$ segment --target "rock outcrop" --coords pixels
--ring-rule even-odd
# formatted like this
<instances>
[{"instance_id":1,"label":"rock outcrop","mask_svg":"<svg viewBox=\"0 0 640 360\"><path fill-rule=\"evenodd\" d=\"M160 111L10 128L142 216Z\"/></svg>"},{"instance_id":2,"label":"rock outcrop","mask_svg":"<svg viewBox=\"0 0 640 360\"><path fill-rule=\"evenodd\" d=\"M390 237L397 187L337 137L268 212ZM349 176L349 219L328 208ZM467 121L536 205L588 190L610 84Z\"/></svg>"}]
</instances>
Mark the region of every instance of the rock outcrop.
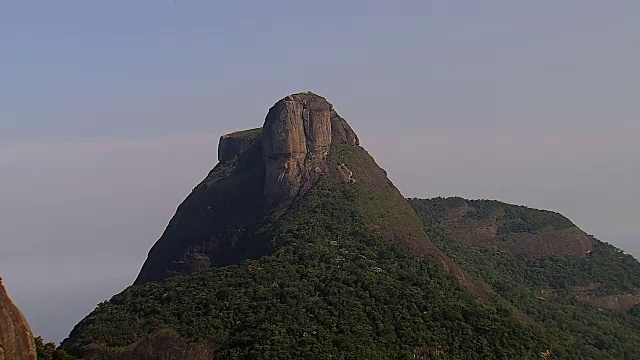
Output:
<instances>
[{"instance_id":1,"label":"rock outcrop","mask_svg":"<svg viewBox=\"0 0 640 360\"><path fill-rule=\"evenodd\" d=\"M593 250L593 241L591 237L583 231L577 228L543 231L538 233L515 236L509 241L499 247L513 254L537 258L552 256L581 257L586 257Z\"/></svg>"},{"instance_id":2,"label":"rock outcrop","mask_svg":"<svg viewBox=\"0 0 640 360\"><path fill-rule=\"evenodd\" d=\"M338 143L348 145L359 145L359 138L346 121L346 120L339 116L335 110L331 110L331 127L332 143Z\"/></svg>"},{"instance_id":3,"label":"rock outcrop","mask_svg":"<svg viewBox=\"0 0 640 360\"><path fill-rule=\"evenodd\" d=\"M33 334L25 318L9 297L2 283L2 279L0 277L0 360L28 360L37 359Z\"/></svg>"},{"instance_id":4,"label":"rock outcrop","mask_svg":"<svg viewBox=\"0 0 640 360\"><path fill-rule=\"evenodd\" d=\"M614 295L597 297L588 295L578 296L578 298L588 303L600 308L611 310L628 310L636 306L640 306L640 294L620 294L618 295Z\"/></svg>"},{"instance_id":5,"label":"rock outcrop","mask_svg":"<svg viewBox=\"0 0 640 360\"><path fill-rule=\"evenodd\" d=\"M261 128L241 131L221 136L218 147L218 161L223 162L230 161L235 157L239 157L244 152L260 141L261 135Z\"/></svg>"},{"instance_id":6,"label":"rock outcrop","mask_svg":"<svg viewBox=\"0 0 640 360\"><path fill-rule=\"evenodd\" d=\"M326 160L332 143L339 143L353 145L358 145L358 138L346 121L339 116L333 109L331 104L323 97L309 92L289 96L277 102L268 112L262 131L262 146L266 172L264 193L266 210L270 210L277 206L305 193L317 179L320 174L327 174L329 170Z\"/></svg>"}]
</instances>

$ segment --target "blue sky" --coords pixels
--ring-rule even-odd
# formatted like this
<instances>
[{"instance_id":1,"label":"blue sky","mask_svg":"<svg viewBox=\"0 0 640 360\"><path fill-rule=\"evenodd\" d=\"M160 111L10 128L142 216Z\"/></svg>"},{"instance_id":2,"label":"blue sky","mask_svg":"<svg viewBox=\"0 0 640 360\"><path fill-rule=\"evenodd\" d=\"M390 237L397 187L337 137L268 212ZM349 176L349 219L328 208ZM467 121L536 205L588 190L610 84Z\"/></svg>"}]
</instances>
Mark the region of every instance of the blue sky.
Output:
<instances>
[{"instance_id":1,"label":"blue sky","mask_svg":"<svg viewBox=\"0 0 640 360\"><path fill-rule=\"evenodd\" d=\"M0 275L38 334L60 341L84 314L132 281L149 250L179 203L215 163L217 139L224 132L261 125L268 107L289 93L311 90L327 97L358 132L364 144L407 196L460 195L473 198L491 198L563 212L588 232L638 255L640 183L640 101L640 3L636 1L387 1L129 1L24 1L10 1L0 6L0 246Z\"/></svg>"}]
</instances>

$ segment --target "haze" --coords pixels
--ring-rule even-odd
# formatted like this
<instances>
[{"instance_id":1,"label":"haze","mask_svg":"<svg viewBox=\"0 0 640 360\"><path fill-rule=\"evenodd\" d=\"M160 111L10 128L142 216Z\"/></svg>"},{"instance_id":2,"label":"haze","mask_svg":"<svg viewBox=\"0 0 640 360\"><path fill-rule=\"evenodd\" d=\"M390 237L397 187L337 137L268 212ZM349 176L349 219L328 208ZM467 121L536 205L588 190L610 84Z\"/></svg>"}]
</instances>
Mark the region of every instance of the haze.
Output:
<instances>
[{"instance_id":1,"label":"haze","mask_svg":"<svg viewBox=\"0 0 640 360\"><path fill-rule=\"evenodd\" d=\"M640 4L636 1L371 1L158 1L111 1L7 1L0 13L0 251L0 272L14 300L23 310L37 334L59 342L85 314L133 281L153 243L157 240L179 203L215 164L217 138L227 131L260 126L269 106L289 93L311 90L327 97L354 128L367 148L407 197L459 196L494 199L562 212L589 233L639 257L640 101Z\"/></svg>"}]
</instances>

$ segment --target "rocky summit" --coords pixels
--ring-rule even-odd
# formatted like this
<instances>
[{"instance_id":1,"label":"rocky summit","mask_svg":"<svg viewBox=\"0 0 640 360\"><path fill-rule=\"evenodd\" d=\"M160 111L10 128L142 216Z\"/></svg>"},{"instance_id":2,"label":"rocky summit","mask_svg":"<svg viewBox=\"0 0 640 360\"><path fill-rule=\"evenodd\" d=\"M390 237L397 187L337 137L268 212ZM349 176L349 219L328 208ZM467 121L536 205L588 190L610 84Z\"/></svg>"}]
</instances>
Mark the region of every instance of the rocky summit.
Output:
<instances>
[{"instance_id":1,"label":"rocky summit","mask_svg":"<svg viewBox=\"0 0 640 360\"><path fill-rule=\"evenodd\" d=\"M345 156L353 156L354 151L361 151L358 137L351 127L324 97L308 92L288 96L275 103L269 110L262 128L236 132L221 137L218 148L219 163L178 209L163 235L152 249L135 283L139 284L172 276L205 270L211 267L230 265L249 258L257 258L269 252L271 243L258 241L255 233L275 211L286 209L294 200L302 198L323 174L344 183L359 183L372 191L384 192L387 201L395 204L406 216L402 225L389 222L384 211L377 215L376 222L389 238L407 245L420 255L428 257L478 295L486 296L485 288L470 277L426 238L419 219L411 210L409 205L382 170L368 154L358 154L357 160L348 165Z\"/></svg>"},{"instance_id":2,"label":"rocky summit","mask_svg":"<svg viewBox=\"0 0 640 360\"><path fill-rule=\"evenodd\" d=\"M346 121L335 112L332 105L323 97L310 93L290 95L276 103L268 112L262 131L262 147L266 173L264 193L264 199L267 210L292 200L297 196L304 195L318 178L322 174L329 174L330 170L327 160L332 143L355 146L359 143L358 138Z\"/></svg>"},{"instance_id":3,"label":"rocky summit","mask_svg":"<svg viewBox=\"0 0 640 360\"><path fill-rule=\"evenodd\" d=\"M26 319L9 297L5 288L2 282L2 278L0 278L0 359L5 360L36 360L36 353L34 339L32 332Z\"/></svg>"},{"instance_id":4,"label":"rocky summit","mask_svg":"<svg viewBox=\"0 0 640 360\"><path fill-rule=\"evenodd\" d=\"M151 249L134 285L102 304L78 324L61 345L64 350L86 359L410 359L640 359L640 262L610 245L588 235L561 214L487 200L467 200L459 198L405 199L360 143L357 134L324 97L308 92L286 96L269 108L262 127L222 135L218 147L218 163L178 208L162 236Z\"/></svg>"}]
</instances>

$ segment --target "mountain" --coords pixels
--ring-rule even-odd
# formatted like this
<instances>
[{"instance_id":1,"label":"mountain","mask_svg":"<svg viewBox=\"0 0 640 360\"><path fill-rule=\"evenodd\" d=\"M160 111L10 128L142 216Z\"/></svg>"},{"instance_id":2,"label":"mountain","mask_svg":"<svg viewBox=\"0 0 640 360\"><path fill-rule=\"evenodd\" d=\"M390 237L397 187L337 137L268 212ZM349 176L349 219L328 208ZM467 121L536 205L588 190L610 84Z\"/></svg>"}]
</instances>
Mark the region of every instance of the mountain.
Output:
<instances>
[{"instance_id":1,"label":"mountain","mask_svg":"<svg viewBox=\"0 0 640 360\"><path fill-rule=\"evenodd\" d=\"M164 233L152 249L136 281L137 285L177 275L193 273L211 268L237 264L246 259L256 259L274 251L271 239L262 235L260 231L267 224L287 212L296 199L300 199L324 176L344 184L361 187L380 196L380 202L387 206L392 206L397 213L392 215L388 209L366 209L376 232L410 248L416 253L430 258L443 269L456 277L475 293L482 294L484 289L467 276L461 269L426 238L420 220L400 193L387 178L386 174L359 145L359 139L347 122L341 118L326 99L313 93L292 94L279 101L269 110L263 127L222 136L219 145L219 163L180 206Z\"/></svg>"},{"instance_id":2,"label":"mountain","mask_svg":"<svg viewBox=\"0 0 640 360\"><path fill-rule=\"evenodd\" d=\"M95 359L328 359L454 358L459 359L536 359L556 353L595 358L633 358L637 353L638 312L599 311L589 299L614 286L598 278L592 283L604 284L586 296L572 296L545 288L549 304L572 305L567 317L586 316L587 320L570 324L587 324L597 314L590 331L631 331L612 343L599 343L600 338L578 339L585 332L577 327L558 338L553 318L536 316L526 305L525 297L541 297L536 284L515 284L524 299L517 301L500 285L522 280L494 263L494 252L509 261L587 261L599 254L600 244L559 215L539 218L509 213L513 207L502 204L503 212L486 209L487 216L474 216L480 207L462 200L469 209L462 211L445 201L405 199L372 157L360 146L358 136L325 98L312 93L299 93L278 101L268 112L263 127L221 136L216 166L179 207L159 241L153 247L134 285L99 306L76 326L61 346L72 354ZM620 272L630 271L636 264L618 262ZM546 310L546 302L535 309L558 316L554 308ZM521 271L533 271L533 264ZM626 288L636 289L633 281Z\"/></svg>"},{"instance_id":3,"label":"mountain","mask_svg":"<svg viewBox=\"0 0 640 360\"><path fill-rule=\"evenodd\" d=\"M27 360L36 359L36 353L34 337L27 321L21 312L15 305L9 297L2 283L2 278L0 278L0 359L7 360Z\"/></svg>"}]
</instances>

